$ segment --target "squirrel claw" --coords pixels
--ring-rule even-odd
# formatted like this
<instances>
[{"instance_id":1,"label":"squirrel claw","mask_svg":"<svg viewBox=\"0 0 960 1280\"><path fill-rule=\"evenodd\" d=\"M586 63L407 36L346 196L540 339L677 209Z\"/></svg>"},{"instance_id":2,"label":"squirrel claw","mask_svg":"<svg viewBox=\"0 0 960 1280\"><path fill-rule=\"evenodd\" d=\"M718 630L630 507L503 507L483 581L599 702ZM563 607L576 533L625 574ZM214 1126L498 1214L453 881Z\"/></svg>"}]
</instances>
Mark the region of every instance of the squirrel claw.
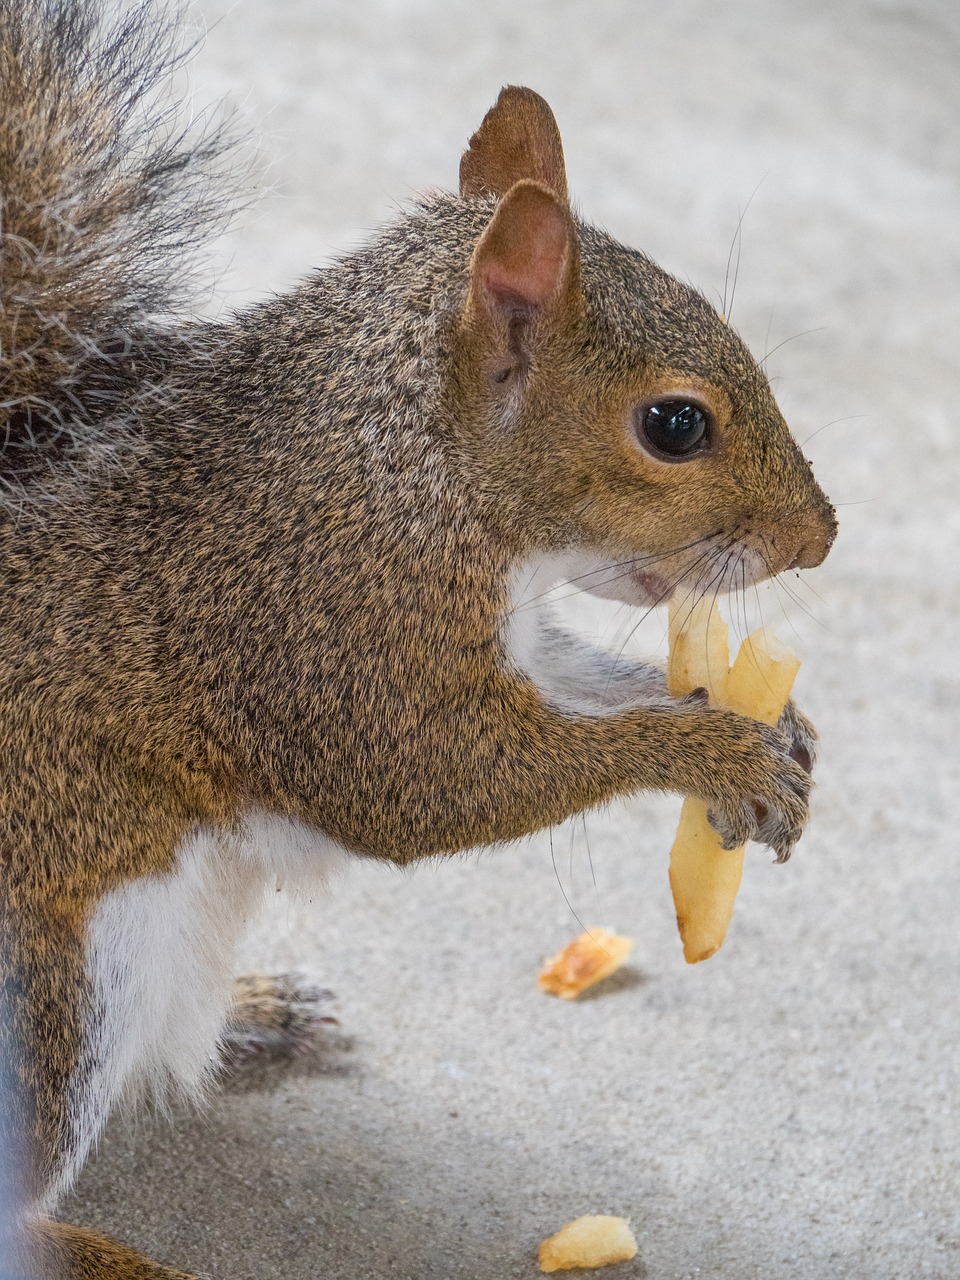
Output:
<instances>
[{"instance_id":1,"label":"squirrel claw","mask_svg":"<svg viewBox=\"0 0 960 1280\"><path fill-rule=\"evenodd\" d=\"M801 712L792 698L788 701L776 727L790 742L790 756L798 765L808 773L812 773L817 761L818 754L819 736L812 722Z\"/></svg>"},{"instance_id":2,"label":"squirrel claw","mask_svg":"<svg viewBox=\"0 0 960 1280\"><path fill-rule=\"evenodd\" d=\"M806 750L808 761L815 750L815 732L804 716L791 705L785 713L787 724L796 730L791 733L749 722L740 721L739 732L753 739L751 750L730 778L717 780L723 789L709 797L708 819L720 837L723 849L732 850L752 840L773 849L778 864L788 860L806 822L812 778L797 755Z\"/></svg>"},{"instance_id":3,"label":"squirrel claw","mask_svg":"<svg viewBox=\"0 0 960 1280\"><path fill-rule=\"evenodd\" d=\"M709 692L707 688L701 686L693 689L683 698L683 702L692 706L702 706L707 705L709 698Z\"/></svg>"}]
</instances>

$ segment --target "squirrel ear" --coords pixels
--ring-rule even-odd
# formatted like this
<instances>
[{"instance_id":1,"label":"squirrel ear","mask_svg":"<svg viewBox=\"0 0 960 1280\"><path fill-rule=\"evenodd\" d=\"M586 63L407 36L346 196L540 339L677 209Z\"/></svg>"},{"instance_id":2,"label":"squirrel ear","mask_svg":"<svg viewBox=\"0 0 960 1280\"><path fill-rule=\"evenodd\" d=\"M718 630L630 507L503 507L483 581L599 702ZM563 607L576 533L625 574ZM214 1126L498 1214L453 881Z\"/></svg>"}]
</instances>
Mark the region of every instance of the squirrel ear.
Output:
<instances>
[{"instance_id":1,"label":"squirrel ear","mask_svg":"<svg viewBox=\"0 0 960 1280\"><path fill-rule=\"evenodd\" d=\"M471 301L479 296L488 309L509 320L516 320L541 310L558 297L573 280L576 268L576 240L570 210L552 191L539 182L525 180L516 183L500 201L474 251L471 262Z\"/></svg>"},{"instance_id":2,"label":"squirrel ear","mask_svg":"<svg viewBox=\"0 0 960 1280\"><path fill-rule=\"evenodd\" d=\"M465 198L492 195L502 197L520 180L529 179L548 186L562 202L567 202L568 196L562 144L558 127L550 107L540 95L525 87L508 86L502 89L496 103L487 113L480 127L470 140L460 164L460 195Z\"/></svg>"}]
</instances>

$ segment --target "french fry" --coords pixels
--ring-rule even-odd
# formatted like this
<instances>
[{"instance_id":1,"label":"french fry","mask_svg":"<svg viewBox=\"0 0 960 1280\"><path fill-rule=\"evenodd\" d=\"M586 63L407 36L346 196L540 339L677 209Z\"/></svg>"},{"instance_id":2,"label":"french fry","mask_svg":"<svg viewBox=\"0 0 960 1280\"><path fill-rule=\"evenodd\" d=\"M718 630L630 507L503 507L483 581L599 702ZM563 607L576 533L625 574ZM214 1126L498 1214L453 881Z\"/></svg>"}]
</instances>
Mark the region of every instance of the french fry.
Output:
<instances>
[{"instance_id":1,"label":"french fry","mask_svg":"<svg viewBox=\"0 0 960 1280\"><path fill-rule=\"evenodd\" d=\"M725 705L735 711L772 726L777 723L784 709L800 665L797 655L767 628L753 633L744 640L728 677Z\"/></svg>"},{"instance_id":2,"label":"french fry","mask_svg":"<svg viewBox=\"0 0 960 1280\"><path fill-rule=\"evenodd\" d=\"M711 704L717 706L725 705L729 660L727 627L713 601L703 598L692 604L688 600L674 595L669 604L669 654L667 677L669 691L675 697L684 697L697 688L707 688Z\"/></svg>"},{"instance_id":3,"label":"french fry","mask_svg":"<svg viewBox=\"0 0 960 1280\"><path fill-rule=\"evenodd\" d=\"M699 798L687 797L684 801L670 858L669 877L685 959L690 965L708 959L721 947L727 931L742 878L744 846L730 851L722 848L720 838L708 821L706 805Z\"/></svg>"},{"instance_id":4,"label":"french fry","mask_svg":"<svg viewBox=\"0 0 960 1280\"><path fill-rule=\"evenodd\" d=\"M693 609L674 599L670 606L670 659L668 665L668 685L673 696L684 696L697 687L707 687L712 705L723 706L771 725L776 723L786 703L799 666L798 657L769 631L754 632L742 644L732 668L727 672L726 628L712 602ZM724 851L720 838L708 822L706 804L690 796L684 802L670 860L670 880L686 962L693 964L711 957L724 942L742 877L744 847Z\"/></svg>"}]
</instances>

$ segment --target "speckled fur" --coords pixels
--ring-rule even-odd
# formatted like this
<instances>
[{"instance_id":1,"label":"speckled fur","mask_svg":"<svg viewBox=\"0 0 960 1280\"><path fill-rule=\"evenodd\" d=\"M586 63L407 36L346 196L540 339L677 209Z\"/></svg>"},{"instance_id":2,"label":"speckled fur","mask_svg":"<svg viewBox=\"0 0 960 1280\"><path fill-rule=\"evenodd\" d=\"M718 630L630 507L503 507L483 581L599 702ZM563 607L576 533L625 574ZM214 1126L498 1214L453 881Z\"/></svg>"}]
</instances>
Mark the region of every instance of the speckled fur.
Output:
<instances>
[{"instance_id":1,"label":"speckled fur","mask_svg":"<svg viewBox=\"0 0 960 1280\"><path fill-rule=\"evenodd\" d=\"M15 496L0 513L0 698L5 748L0 774L0 929L11 1015L3 1032L20 1080L16 1113L32 1154L32 1199L47 1196L89 1138L87 1050L102 1010L88 964L91 930L128 886L172 884L198 831L242 838L247 813L264 812L354 853L401 862L517 838L621 794L648 787L704 796L729 843L755 837L788 854L806 819L809 778L790 753L812 731L796 712L779 732L702 704L664 700L654 672L640 670L633 695L605 697L611 662L577 652L556 698L510 655L517 566L582 552L623 573L638 561L691 591L722 588L826 555L834 533L833 513L786 429L762 374L737 336L700 295L570 213L550 111L529 91L513 91L488 118L470 149L468 196L436 196L412 208L359 253L227 323L170 328L151 320L150 288L124 296L97 239L76 307L66 307L78 237L30 300L38 319L29 350L5 346L0 365L7 424L23 424L24 405L53 405L69 424L70 456L41 431L26 467L8 452L5 478ZM637 445L631 414L649 395L686 389L709 401L719 426L717 448L683 466L658 462ZM99 1279L174 1274L88 1235L45 1225L42 1273ZM5 221L2 265L16 235L41 262L24 209L30 177L10 160L16 116L8 88L0 126ZM39 115L30 127L78 201L89 192L85 172ZM61 6L0 0L0 58L16 10L43 26ZM97 350L118 314L124 339L93 372L70 352ZM18 284L0 270L4 323L21 301ZM131 263L144 248L143 228L129 242ZM522 147L511 133L516 112L525 120ZM544 653L563 645L549 623ZM63 10L84 17L93 10L76 0Z\"/></svg>"}]
</instances>

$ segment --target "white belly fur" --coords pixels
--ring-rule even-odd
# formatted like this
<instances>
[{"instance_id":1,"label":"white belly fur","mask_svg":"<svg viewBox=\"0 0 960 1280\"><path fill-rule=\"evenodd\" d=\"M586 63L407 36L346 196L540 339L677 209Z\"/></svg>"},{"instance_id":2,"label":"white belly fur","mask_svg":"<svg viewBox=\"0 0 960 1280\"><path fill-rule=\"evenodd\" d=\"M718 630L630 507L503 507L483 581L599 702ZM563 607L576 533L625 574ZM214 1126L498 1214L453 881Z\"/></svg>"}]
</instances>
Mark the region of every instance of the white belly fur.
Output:
<instances>
[{"instance_id":1,"label":"white belly fur","mask_svg":"<svg viewBox=\"0 0 960 1280\"><path fill-rule=\"evenodd\" d=\"M87 936L87 967L94 1009L69 1105L76 1135L69 1167L64 1169L53 1200L69 1186L114 1105L130 1093L148 1091L162 1100L178 1095L198 1096L218 1061L220 1039L230 1007L235 947L269 885L324 886L351 857L342 846L295 822L254 811L239 833L199 828L177 850L175 868L166 875L141 878L103 896L90 919Z\"/></svg>"}]
</instances>

